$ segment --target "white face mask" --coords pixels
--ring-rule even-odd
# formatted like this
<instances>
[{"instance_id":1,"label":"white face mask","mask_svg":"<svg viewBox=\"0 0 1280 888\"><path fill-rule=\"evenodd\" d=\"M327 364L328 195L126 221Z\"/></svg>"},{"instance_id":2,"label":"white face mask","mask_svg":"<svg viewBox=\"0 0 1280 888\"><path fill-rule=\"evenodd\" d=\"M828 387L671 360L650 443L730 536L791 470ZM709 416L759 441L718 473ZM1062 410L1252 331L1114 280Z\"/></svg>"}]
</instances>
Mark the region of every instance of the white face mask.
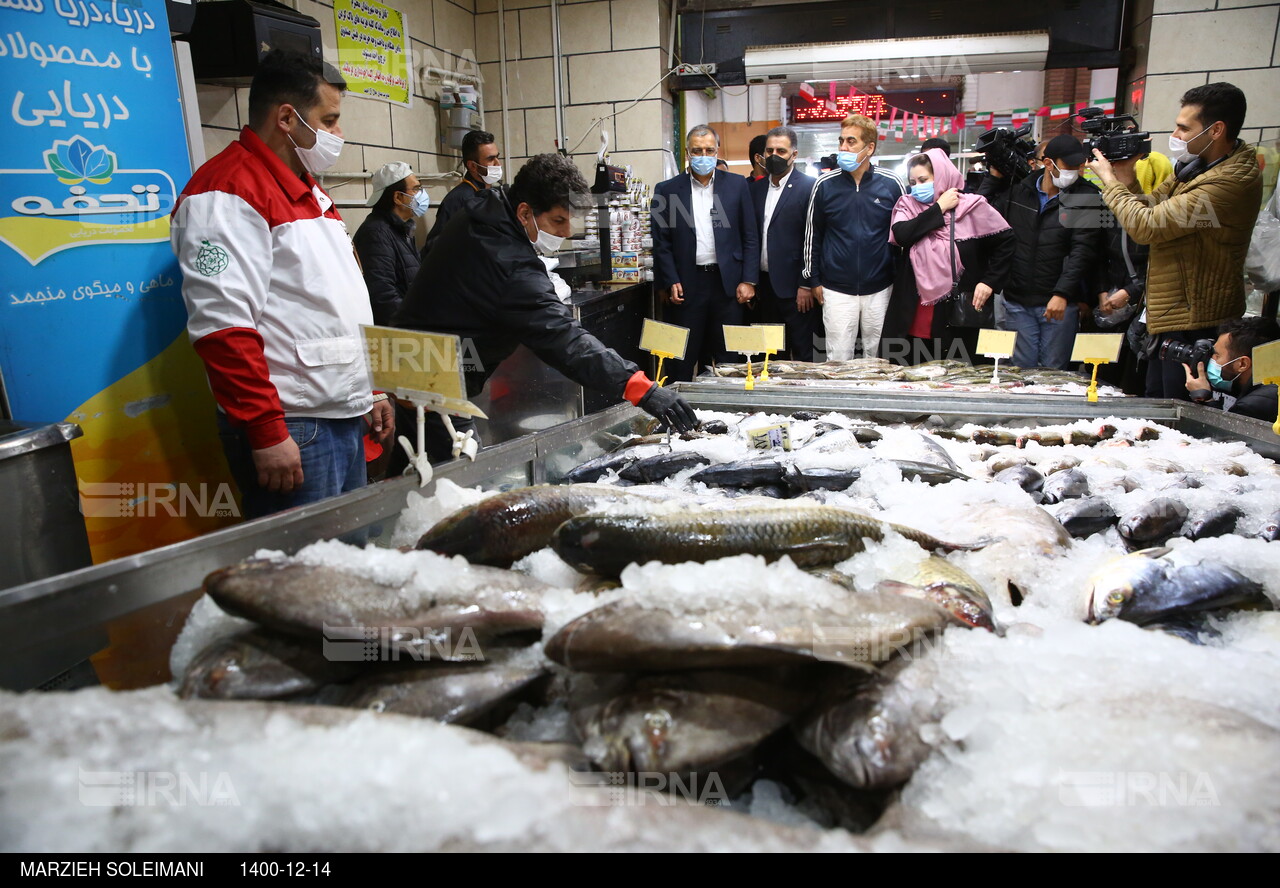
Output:
<instances>
[{"instance_id":1,"label":"white face mask","mask_svg":"<svg viewBox=\"0 0 1280 888\"><path fill-rule=\"evenodd\" d=\"M565 238L553 235L541 229L537 226L536 219L533 220L536 232L536 239L533 241L538 251L544 255L551 255L557 252L560 248L562 243Z\"/></svg>"},{"instance_id":2,"label":"white face mask","mask_svg":"<svg viewBox=\"0 0 1280 888\"><path fill-rule=\"evenodd\" d=\"M1075 183L1079 176L1079 172L1072 170L1060 170L1058 176L1051 176L1051 180L1056 188L1060 189L1064 189Z\"/></svg>"},{"instance_id":3,"label":"white face mask","mask_svg":"<svg viewBox=\"0 0 1280 888\"><path fill-rule=\"evenodd\" d=\"M502 169L501 165L489 166L481 166L477 164L477 169L485 172L481 176L482 181L487 185L492 186L498 184L502 178Z\"/></svg>"},{"instance_id":4,"label":"white face mask","mask_svg":"<svg viewBox=\"0 0 1280 888\"><path fill-rule=\"evenodd\" d=\"M314 129L298 114L299 121L316 135L316 142L311 148L302 148L289 136L303 165L313 176L331 169L336 164L345 141L340 137L327 131L319 131Z\"/></svg>"},{"instance_id":5,"label":"white face mask","mask_svg":"<svg viewBox=\"0 0 1280 888\"><path fill-rule=\"evenodd\" d=\"M1188 148L1189 142L1198 138L1206 132L1212 125L1212 124L1187 141L1175 138L1172 134L1169 137L1169 151L1171 159L1176 163L1189 160L1193 157L1198 156L1204 149L1199 152L1191 153Z\"/></svg>"}]
</instances>

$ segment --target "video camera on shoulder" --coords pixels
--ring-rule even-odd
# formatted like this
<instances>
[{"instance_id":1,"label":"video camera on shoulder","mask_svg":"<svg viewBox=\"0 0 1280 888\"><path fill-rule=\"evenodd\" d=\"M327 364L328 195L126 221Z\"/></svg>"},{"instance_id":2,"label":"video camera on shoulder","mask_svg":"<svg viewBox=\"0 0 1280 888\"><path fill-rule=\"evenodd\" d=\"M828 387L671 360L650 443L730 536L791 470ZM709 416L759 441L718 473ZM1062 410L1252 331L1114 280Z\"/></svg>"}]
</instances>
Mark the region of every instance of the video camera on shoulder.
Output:
<instances>
[{"instance_id":1,"label":"video camera on shoulder","mask_svg":"<svg viewBox=\"0 0 1280 888\"><path fill-rule=\"evenodd\" d=\"M1031 124L1026 124L1016 129L1001 127L986 131L980 135L975 144L974 150L983 154L988 167L997 171L1002 176L1015 184L1033 173L1028 161L1035 156L1036 145L1027 139L1031 132Z\"/></svg>"},{"instance_id":2,"label":"video camera on shoulder","mask_svg":"<svg viewBox=\"0 0 1280 888\"><path fill-rule=\"evenodd\" d=\"M1150 133L1139 131L1135 118L1129 114L1106 118L1103 108L1089 107L1075 113L1082 120L1081 129L1092 137L1083 141L1086 157L1092 158L1092 153L1095 148L1107 159L1111 161L1140 157L1150 153L1152 149Z\"/></svg>"},{"instance_id":3,"label":"video camera on shoulder","mask_svg":"<svg viewBox=\"0 0 1280 888\"><path fill-rule=\"evenodd\" d=\"M1171 340L1164 342L1159 350L1159 357L1163 360L1174 360L1182 362L1189 368L1193 378L1198 378L1198 364L1207 363L1213 352L1214 346L1214 340L1208 339L1198 339L1192 344Z\"/></svg>"}]
</instances>

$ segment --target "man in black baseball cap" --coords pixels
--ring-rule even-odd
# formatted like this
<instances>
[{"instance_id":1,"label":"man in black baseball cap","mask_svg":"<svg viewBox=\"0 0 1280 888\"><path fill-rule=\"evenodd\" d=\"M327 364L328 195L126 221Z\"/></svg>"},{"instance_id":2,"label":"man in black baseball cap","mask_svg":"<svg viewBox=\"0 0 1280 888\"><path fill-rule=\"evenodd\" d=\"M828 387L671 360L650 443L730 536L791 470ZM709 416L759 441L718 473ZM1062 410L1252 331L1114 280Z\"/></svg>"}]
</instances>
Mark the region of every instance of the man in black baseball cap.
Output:
<instances>
[{"instance_id":1,"label":"man in black baseball cap","mask_svg":"<svg viewBox=\"0 0 1280 888\"><path fill-rule=\"evenodd\" d=\"M1097 210L1101 206L1098 188L1078 176L1086 156L1081 142L1068 134L1050 139L1041 152L1044 167L1041 175L1029 177L1013 186L1005 215L1016 236L1012 271L1005 292L1005 317L1002 328L1019 332L1012 363L1021 367L1067 368L1078 325L1079 305L1089 300L1094 267L1101 255L1100 230ZM1081 212L1076 208L1089 208L1092 212Z\"/></svg>"}]
</instances>

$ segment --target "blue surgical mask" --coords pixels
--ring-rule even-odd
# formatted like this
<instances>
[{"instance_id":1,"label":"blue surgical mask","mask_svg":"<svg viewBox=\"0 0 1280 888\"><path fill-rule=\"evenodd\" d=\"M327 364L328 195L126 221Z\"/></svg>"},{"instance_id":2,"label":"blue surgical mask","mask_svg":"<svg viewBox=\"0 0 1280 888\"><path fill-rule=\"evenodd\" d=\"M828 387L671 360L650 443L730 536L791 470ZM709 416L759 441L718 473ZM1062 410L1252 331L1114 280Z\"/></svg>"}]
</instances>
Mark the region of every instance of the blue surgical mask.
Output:
<instances>
[{"instance_id":1,"label":"blue surgical mask","mask_svg":"<svg viewBox=\"0 0 1280 888\"><path fill-rule=\"evenodd\" d=\"M935 184L931 181L913 185L911 189L911 193L914 198L920 202L926 204L930 203L934 200L935 192Z\"/></svg>"},{"instance_id":2,"label":"blue surgical mask","mask_svg":"<svg viewBox=\"0 0 1280 888\"><path fill-rule=\"evenodd\" d=\"M1219 365L1216 361L1211 358L1206 367L1206 376L1212 388L1221 391L1226 392L1230 391L1235 379L1227 380L1223 378L1222 373L1224 366L1228 366L1240 358L1233 359L1225 365Z\"/></svg>"},{"instance_id":3,"label":"blue surgical mask","mask_svg":"<svg viewBox=\"0 0 1280 888\"><path fill-rule=\"evenodd\" d=\"M710 174L714 171L717 159L713 156L695 156L690 159L690 166L692 170L696 175L703 176Z\"/></svg>"},{"instance_id":4,"label":"blue surgical mask","mask_svg":"<svg viewBox=\"0 0 1280 888\"><path fill-rule=\"evenodd\" d=\"M837 155L837 164L845 172L853 172L861 166L863 161L860 157L860 153L843 151L839 151Z\"/></svg>"},{"instance_id":5,"label":"blue surgical mask","mask_svg":"<svg viewBox=\"0 0 1280 888\"><path fill-rule=\"evenodd\" d=\"M412 194L412 201L409 208L414 218L418 218L425 214L430 205L430 200L429 196L425 190Z\"/></svg>"}]
</instances>

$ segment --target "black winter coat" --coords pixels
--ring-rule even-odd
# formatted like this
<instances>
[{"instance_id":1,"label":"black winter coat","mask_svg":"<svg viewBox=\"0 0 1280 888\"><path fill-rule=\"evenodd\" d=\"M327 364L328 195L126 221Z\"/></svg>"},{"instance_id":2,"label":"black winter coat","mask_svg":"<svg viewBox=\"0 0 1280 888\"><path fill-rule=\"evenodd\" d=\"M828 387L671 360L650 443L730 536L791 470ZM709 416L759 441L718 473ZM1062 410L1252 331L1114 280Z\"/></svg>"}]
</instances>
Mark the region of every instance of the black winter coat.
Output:
<instances>
[{"instance_id":1,"label":"black winter coat","mask_svg":"<svg viewBox=\"0 0 1280 888\"><path fill-rule=\"evenodd\" d=\"M1055 196L1041 210L1037 177L1031 176L1009 189L1007 205L995 197L990 198L994 206L1004 214L1014 232L1015 247L1010 278L1004 290L1006 298L1026 307L1044 307L1053 295L1060 295L1069 302L1096 302L1097 291L1090 292L1097 279L1097 265L1102 260L1101 227L1105 210L1100 191L1088 181L1079 180Z\"/></svg>"},{"instance_id":2,"label":"black winter coat","mask_svg":"<svg viewBox=\"0 0 1280 888\"><path fill-rule=\"evenodd\" d=\"M1252 386L1237 399L1228 412L1239 415L1247 416L1263 420L1269 423L1274 423L1277 417L1278 403L1278 387L1274 384L1264 385L1258 384Z\"/></svg>"},{"instance_id":3,"label":"black winter coat","mask_svg":"<svg viewBox=\"0 0 1280 888\"><path fill-rule=\"evenodd\" d=\"M419 256L413 242L413 220L402 220L391 213L374 210L355 233L353 240L369 293L375 324L384 326L390 324L419 267Z\"/></svg>"},{"instance_id":4,"label":"black winter coat","mask_svg":"<svg viewBox=\"0 0 1280 888\"><path fill-rule=\"evenodd\" d=\"M476 201L453 216L426 257L396 317L396 326L461 336L468 396L475 397L501 362L524 344L550 365L577 383L622 401L626 383L639 369L587 332L574 318L570 308L558 298L545 268L502 189L487 189Z\"/></svg>"},{"instance_id":5,"label":"black winter coat","mask_svg":"<svg viewBox=\"0 0 1280 888\"><path fill-rule=\"evenodd\" d=\"M892 229L895 240L903 248L903 259L899 262L881 339L902 339L907 337L919 303L919 295L914 269L910 260L910 247L926 235L950 222L950 216L945 217L936 202L915 218L897 223ZM985 283L998 293L1005 287L1014 251L1014 235L1010 229L983 237L957 241L956 246L963 269L959 287L960 291L971 293L977 283ZM934 337L941 335L942 311L935 311Z\"/></svg>"}]
</instances>

